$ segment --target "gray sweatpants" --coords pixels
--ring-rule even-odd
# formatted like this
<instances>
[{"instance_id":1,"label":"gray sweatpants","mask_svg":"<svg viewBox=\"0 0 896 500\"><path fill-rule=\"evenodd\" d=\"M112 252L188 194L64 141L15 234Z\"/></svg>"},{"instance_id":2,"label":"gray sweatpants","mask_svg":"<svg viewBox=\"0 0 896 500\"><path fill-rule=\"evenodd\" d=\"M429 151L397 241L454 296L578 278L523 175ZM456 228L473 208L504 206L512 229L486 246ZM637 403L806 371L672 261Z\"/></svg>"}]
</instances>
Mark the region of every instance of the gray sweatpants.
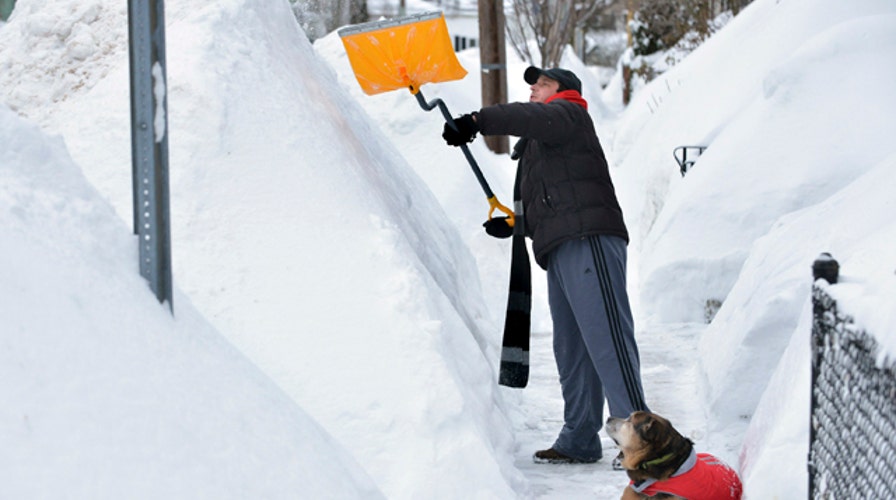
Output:
<instances>
[{"instance_id":1,"label":"gray sweatpants","mask_svg":"<svg viewBox=\"0 0 896 500\"><path fill-rule=\"evenodd\" d=\"M606 397L611 416L626 418L632 411L647 410L641 382L639 354L634 335L633 321L627 294L625 272L627 253L625 241L619 237L603 235L568 241L550 253L547 273L549 302L554 328L553 336L554 350L564 401L564 425L553 447L565 455L584 460L600 459L602 452L598 433L603 423L604 396Z\"/></svg>"}]
</instances>

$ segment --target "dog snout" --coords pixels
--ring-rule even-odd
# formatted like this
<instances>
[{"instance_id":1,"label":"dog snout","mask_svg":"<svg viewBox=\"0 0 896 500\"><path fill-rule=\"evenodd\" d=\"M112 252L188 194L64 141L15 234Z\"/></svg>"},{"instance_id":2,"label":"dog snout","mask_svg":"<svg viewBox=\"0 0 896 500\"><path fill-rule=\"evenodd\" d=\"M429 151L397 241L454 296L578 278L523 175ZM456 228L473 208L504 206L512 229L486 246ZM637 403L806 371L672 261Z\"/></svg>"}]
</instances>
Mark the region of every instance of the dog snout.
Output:
<instances>
[{"instance_id":1,"label":"dog snout","mask_svg":"<svg viewBox=\"0 0 896 500\"><path fill-rule=\"evenodd\" d=\"M626 421L620 418L614 417L609 417L607 420L605 425L607 434L616 442L616 437L614 436L618 433L620 426Z\"/></svg>"}]
</instances>

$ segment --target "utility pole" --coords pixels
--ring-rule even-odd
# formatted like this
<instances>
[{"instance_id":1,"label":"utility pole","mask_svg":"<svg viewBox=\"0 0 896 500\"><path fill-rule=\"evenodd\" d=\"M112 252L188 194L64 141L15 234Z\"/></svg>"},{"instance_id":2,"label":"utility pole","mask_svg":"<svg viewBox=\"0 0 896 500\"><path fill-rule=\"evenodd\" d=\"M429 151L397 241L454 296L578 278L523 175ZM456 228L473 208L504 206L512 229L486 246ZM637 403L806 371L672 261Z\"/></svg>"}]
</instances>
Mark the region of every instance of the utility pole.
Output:
<instances>
[{"instance_id":1,"label":"utility pole","mask_svg":"<svg viewBox=\"0 0 896 500\"><path fill-rule=\"evenodd\" d=\"M166 304L173 314L168 173L168 152L167 95L164 23L164 0L128 0L131 111L131 130L134 232L138 237L140 275L146 279L160 303Z\"/></svg>"},{"instance_id":2,"label":"utility pole","mask_svg":"<svg viewBox=\"0 0 896 500\"><path fill-rule=\"evenodd\" d=\"M479 0L478 5L481 71L482 106L507 103L507 79L505 37L505 23L503 11L503 0ZM509 153L509 138L505 136L484 136L484 140L491 151L501 154Z\"/></svg>"}]
</instances>

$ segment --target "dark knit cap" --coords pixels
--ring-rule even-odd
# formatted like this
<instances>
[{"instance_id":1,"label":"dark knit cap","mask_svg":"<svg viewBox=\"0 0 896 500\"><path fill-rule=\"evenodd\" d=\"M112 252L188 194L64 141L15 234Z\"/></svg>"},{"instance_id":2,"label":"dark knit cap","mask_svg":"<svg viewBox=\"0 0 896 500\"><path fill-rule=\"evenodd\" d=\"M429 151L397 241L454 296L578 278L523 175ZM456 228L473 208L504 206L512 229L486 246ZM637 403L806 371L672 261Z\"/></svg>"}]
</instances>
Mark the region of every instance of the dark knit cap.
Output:
<instances>
[{"instance_id":1,"label":"dark knit cap","mask_svg":"<svg viewBox=\"0 0 896 500\"><path fill-rule=\"evenodd\" d=\"M581 94L582 89L580 80L574 73L568 70L558 68L546 69L542 69L534 66L530 66L525 70L524 79L530 85L535 84L541 75L556 81L560 84L559 90L575 90Z\"/></svg>"}]
</instances>

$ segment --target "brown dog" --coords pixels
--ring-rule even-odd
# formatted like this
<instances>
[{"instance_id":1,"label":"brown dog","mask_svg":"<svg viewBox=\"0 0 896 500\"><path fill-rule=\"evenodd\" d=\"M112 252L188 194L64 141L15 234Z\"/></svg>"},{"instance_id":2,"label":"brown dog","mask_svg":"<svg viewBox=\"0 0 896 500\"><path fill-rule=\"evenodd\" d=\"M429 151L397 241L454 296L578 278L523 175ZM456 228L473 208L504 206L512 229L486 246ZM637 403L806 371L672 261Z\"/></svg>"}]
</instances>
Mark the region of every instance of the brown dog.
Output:
<instances>
[{"instance_id":1,"label":"brown dog","mask_svg":"<svg viewBox=\"0 0 896 500\"><path fill-rule=\"evenodd\" d=\"M738 500L742 498L742 484L736 472L717 458L705 453L695 453L692 441L682 436L665 418L649 412L637 411L625 419L610 417L606 425L607 434L616 442L623 454L622 464L632 482L623 491L622 500L650 499L719 500Z\"/></svg>"}]
</instances>

